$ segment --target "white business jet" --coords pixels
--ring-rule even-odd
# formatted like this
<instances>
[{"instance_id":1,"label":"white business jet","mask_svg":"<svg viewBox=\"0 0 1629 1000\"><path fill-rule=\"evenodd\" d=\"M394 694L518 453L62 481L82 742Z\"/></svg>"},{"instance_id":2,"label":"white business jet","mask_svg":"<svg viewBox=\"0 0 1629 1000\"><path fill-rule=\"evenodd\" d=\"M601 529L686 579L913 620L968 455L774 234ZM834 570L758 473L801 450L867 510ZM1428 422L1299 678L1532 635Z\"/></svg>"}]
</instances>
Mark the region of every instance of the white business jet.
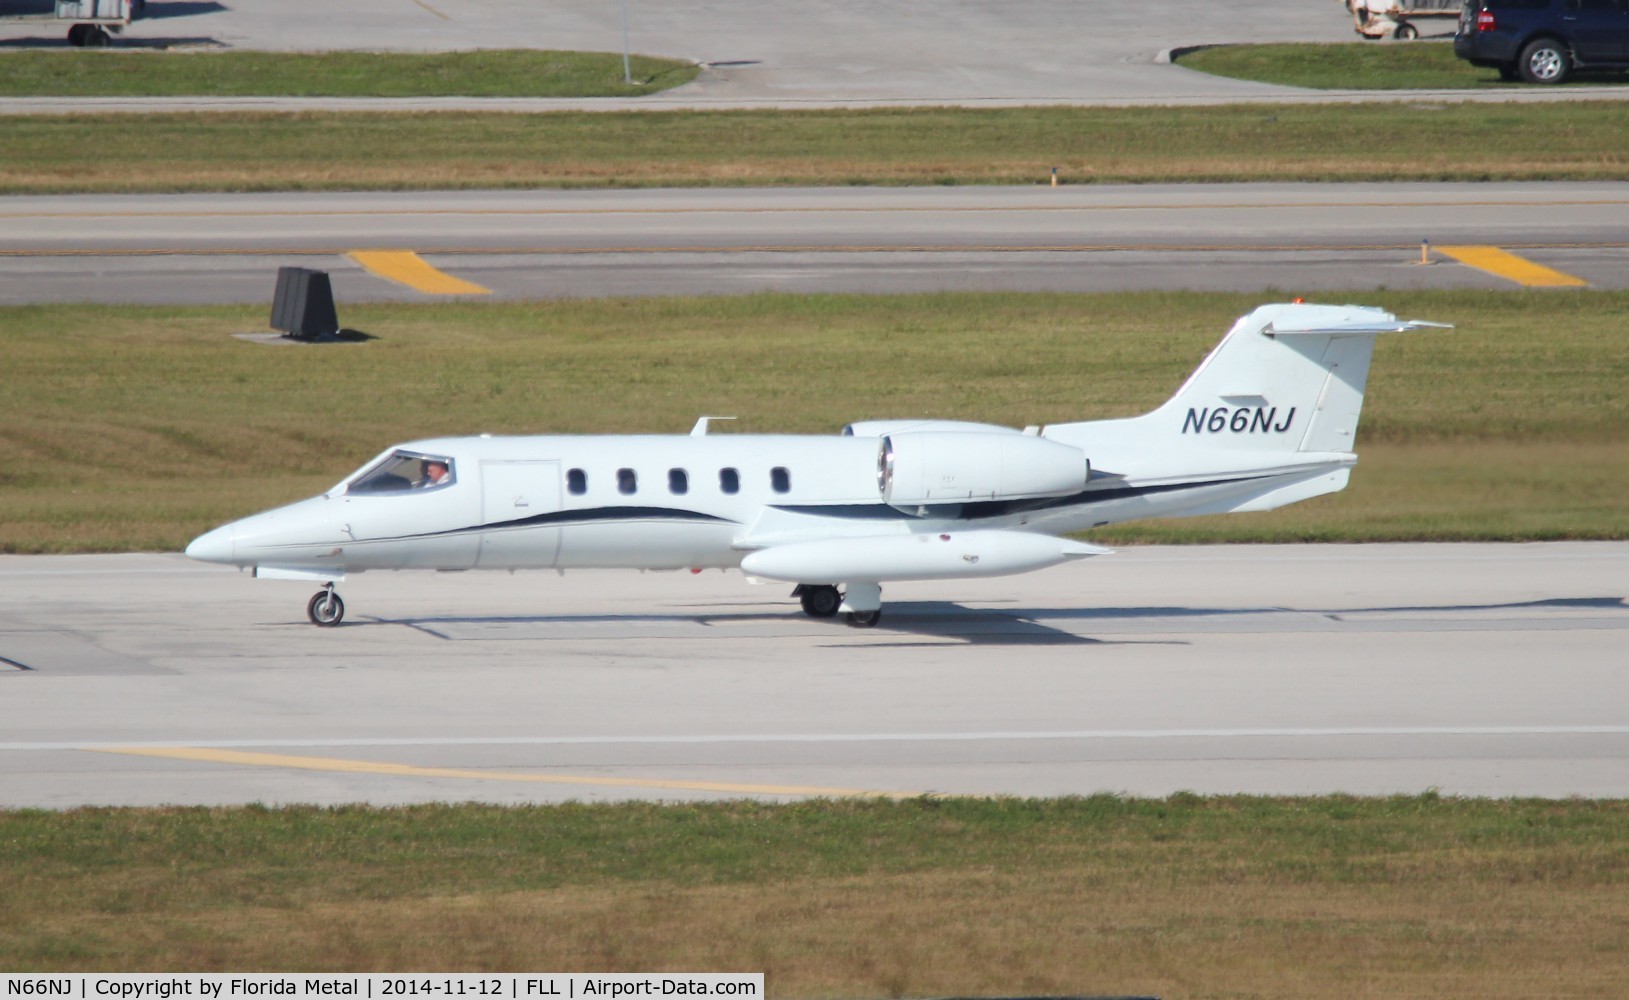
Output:
<instances>
[{"instance_id":1,"label":"white business jet","mask_svg":"<svg viewBox=\"0 0 1629 1000\"><path fill-rule=\"evenodd\" d=\"M355 571L402 569L738 568L751 578L792 583L807 615L868 627L878 623L884 582L986 577L1030 571L1109 551L1058 535L1141 518L1267 510L1343 489L1356 459L1353 443L1376 334L1442 326L1403 320L1373 308L1296 304L1265 305L1242 317L1168 403L1141 417L1025 428L939 420L865 421L830 436L709 435L705 416L688 436L490 436L426 439L392 447L321 496L245 518L201 535L185 551L195 559L253 568L256 577L319 583L306 609L316 625L337 626L345 608L333 585Z\"/></svg>"}]
</instances>

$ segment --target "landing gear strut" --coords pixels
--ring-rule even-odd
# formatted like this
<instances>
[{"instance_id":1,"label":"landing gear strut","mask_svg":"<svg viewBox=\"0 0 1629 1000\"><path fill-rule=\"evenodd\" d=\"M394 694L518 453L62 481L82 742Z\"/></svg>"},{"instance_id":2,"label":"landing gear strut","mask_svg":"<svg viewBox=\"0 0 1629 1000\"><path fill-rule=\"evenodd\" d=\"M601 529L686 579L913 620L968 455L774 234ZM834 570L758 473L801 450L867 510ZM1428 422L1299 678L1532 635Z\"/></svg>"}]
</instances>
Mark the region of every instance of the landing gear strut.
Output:
<instances>
[{"instance_id":1,"label":"landing gear strut","mask_svg":"<svg viewBox=\"0 0 1629 1000\"><path fill-rule=\"evenodd\" d=\"M846 621L851 627L864 628L874 627L880 619L881 607L881 586L876 583L850 583L844 595L840 610L846 613Z\"/></svg>"},{"instance_id":2,"label":"landing gear strut","mask_svg":"<svg viewBox=\"0 0 1629 1000\"><path fill-rule=\"evenodd\" d=\"M324 589L317 592L308 603L307 610L309 621L320 627L332 627L340 624L344 615L344 603L334 589L334 585L330 583Z\"/></svg>"}]
</instances>

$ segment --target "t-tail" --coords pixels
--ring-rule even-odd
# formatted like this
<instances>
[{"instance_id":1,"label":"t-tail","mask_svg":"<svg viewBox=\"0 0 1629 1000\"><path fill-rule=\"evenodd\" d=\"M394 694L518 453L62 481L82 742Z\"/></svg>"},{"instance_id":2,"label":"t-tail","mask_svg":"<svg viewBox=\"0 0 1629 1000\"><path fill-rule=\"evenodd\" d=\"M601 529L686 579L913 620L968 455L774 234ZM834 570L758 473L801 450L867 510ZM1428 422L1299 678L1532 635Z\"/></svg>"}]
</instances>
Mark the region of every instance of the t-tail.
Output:
<instances>
[{"instance_id":1,"label":"t-tail","mask_svg":"<svg viewBox=\"0 0 1629 1000\"><path fill-rule=\"evenodd\" d=\"M1448 326L1420 321L1401 321L1389 313L1373 308L1292 303L1265 305L1242 317L1168 402L1150 413L1129 419L1050 425L1042 431L1046 437L1081 448L1092 460L1094 478L1101 487L1114 479L1151 497L1148 517L1264 510L1342 489L1356 460L1354 445L1376 335Z\"/></svg>"}]
</instances>

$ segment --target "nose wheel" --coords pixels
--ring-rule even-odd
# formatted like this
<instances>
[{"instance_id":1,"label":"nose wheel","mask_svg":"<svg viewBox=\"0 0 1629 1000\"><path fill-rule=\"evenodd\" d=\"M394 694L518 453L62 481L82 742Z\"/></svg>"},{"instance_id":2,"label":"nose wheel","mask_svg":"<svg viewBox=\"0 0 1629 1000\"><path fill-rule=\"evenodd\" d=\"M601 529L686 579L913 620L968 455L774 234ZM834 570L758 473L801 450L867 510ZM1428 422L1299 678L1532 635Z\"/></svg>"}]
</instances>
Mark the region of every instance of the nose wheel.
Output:
<instances>
[{"instance_id":1,"label":"nose wheel","mask_svg":"<svg viewBox=\"0 0 1629 1000\"><path fill-rule=\"evenodd\" d=\"M881 609L881 587L878 583L862 582L850 582L844 594L840 610L845 613L845 618L848 625L858 628L868 628L875 627L880 619Z\"/></svg>"},{"instance_id":2,"label":"nose wheel","mask_svg":"<svg viewBox=\"0 0 1629 1000\"><path fill-rule=\"evenodd\" d=\"M310 621L320 627L332 627L338 625L344 618L344 604L331 583L322 590L317 592L308 603L307 612Z\"/></svg>"},{"instance_id":3,"label":"nose wheel","mask_svg":"<svg viewBox=\"0 0 1629 1000\"><path fill-rule=\"evenodd\" d=\"M880 619L880 610L873 610L869 611L855 611L846 613L846 621L850 626L858 628L866 628L875 627Z\"/></svg>"}]
</instances>

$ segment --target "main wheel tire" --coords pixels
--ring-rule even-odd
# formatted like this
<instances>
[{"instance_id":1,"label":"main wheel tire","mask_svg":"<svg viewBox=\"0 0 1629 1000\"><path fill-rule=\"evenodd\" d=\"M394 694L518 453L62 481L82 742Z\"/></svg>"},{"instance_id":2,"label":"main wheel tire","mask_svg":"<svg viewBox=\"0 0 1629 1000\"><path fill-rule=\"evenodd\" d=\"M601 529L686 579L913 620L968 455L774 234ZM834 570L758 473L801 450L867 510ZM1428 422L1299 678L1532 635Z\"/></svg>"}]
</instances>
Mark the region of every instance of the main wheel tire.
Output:
<instances>
[{"instance_id":1,"label":"main wheel tire","mask_svg":"<svg viewBox=\"0 0 1629 1000\"><path fill-rule=\"evenodd\" d=\"M318 627L332 627L340 624L344 616L344 603L338 594L325 590L316 593L308 603L307 611L309 620Z\"/></svg>"},{"instance_id":2,"label":"main wheel tire","mask_svg":"<svg viewBox=\"0 0 1629 1000\"><path fill-rule=\"evenodd\" d=\"M95 48L105 48L110 44L111 38L110 34L99 25L92 25L86 33L84 43L86 47Z\"/></svg>"},{"instance_id":3,"label":"main wheel tire","mask_svg":"<svg viewBox=\"0 0 1629 1000\"><path fill-rule=\"evenodd\" d=\"M866 628L875 627L880 619L881 610L857 611L847 613L846 618L848 624L853 627L860 628Z\"/></svg>"},{"instance_id":4,"label":"main wheel tire","mask_svg":"<svg viewBox=\"0 0 1629 1000\"><path fill-rule=\"evenodd\" d=\"M67 40L70 45L74 47L81 47L85 46L86 30L91 26L83 24L74 24L69 27L67 34Z\"/></svg>"},{"instance_id":5,"label":"main wheel tire","mask_svg":"<svg viewBox=\"0 0 1629 1000\"><path fill-rule=\"evenodd\" d=\"M1417 27L1410 23L1405 22L1398 25L1394 33L1394 37L1399 40L1414 40L1418 38L1419 32Z\"/></svg>"},{"instance_id":6,"label":"main wheel tire","mask_svg":"<svg viewBox=\"0 0 1629 1000\"><path fill-rule=\"evenodd\" d=\"M810 617L820 619L833 617L838 613L842 599L836 587L829 585L805 585L800 596L802 609Z\"/></svg>"},{"instance_id":7,"label":"main wheel tire","mask_svg":"<svg viewBox=\"0 0 1629 1000\"><path fill-rule=\"evenodd\" d=\"M1523 49L1518 61L1519 72L1525 81L1537 84L1559 84L1566 80L1571 71L1571 61L1567 48L1561 41L1551 38L1540 38L1529 43Z\"/></svg>"}]
</instances>

